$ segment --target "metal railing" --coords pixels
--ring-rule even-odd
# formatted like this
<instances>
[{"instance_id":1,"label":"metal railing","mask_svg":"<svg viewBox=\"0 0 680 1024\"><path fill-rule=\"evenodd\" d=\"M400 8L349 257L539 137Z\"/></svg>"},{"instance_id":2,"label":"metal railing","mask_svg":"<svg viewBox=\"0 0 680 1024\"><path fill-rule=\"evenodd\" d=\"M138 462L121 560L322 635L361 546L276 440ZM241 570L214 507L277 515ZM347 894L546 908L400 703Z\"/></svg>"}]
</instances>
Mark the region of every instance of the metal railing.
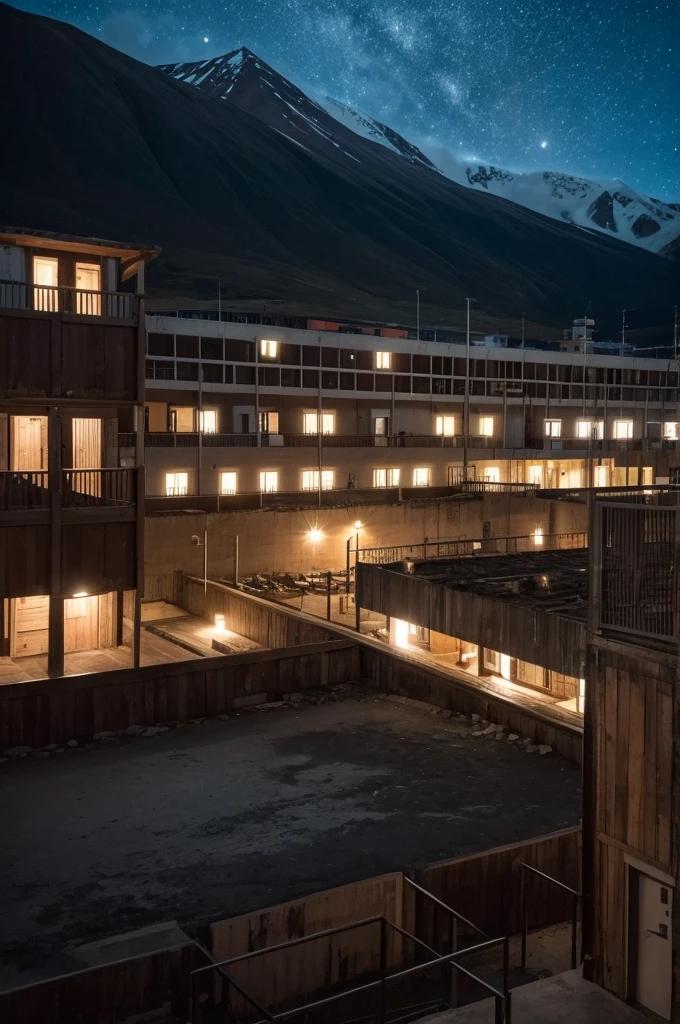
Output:
<instances>
[{"instance_id":1,"label":"metal railing","mask_svg":"<svg viewBox=\"0 0 680 1024\"><path fill-rule=\"evenodd\" d=\"M401 561L407 558L421 559L432 558L452 558L470 555L511 554L530 552L542 550L585 549L588 545L587 533L583 532L558 534L533 534L518 536L505 536L467 539L445 540L383 547L359 548L357 560L371 564L385 564Z\"/></svg>"},{"instance_id":2,"label":"metal railing","mask_svg":"<svg viewBox=\"0 0 680 1024\"><path fill-rule=\"evenodd\" d=\"M273 433L261 432L258 440L258 433L211 433L203 432L201 444L205 447L256 447L345 448L464 448L464 439L460 437L433 435L369 435L323 434L320 439L318 434L292 433ZM145 433L144 443L146 447L198 447L199 435L197 431L177 431L157 432ZM467 442L471 448L494 448L494 440L486 437L470 437Z\"/></svg>"},{"instance_id":3,"label":"metal railing","mask_svg":"<svg viewBox=\"0 0 680 1024\"><path fill-rule=\"evenodd\" d=\"M136 470L125 468L105 468L101 469L62 469L62 506L71 508L109 506L127 506L134 505L136 500Z\"/></svg>"},{"instance_id":4,"label":"metal railing","mask_svg":"<svg viewBox=\"0 0 680 1024\"><path fill-rule=\"evenodd\" d=\"M546 488L538 488L537 496L543 498L587 502L589 497L598 500L622 502L645 505L676 505L680 498L680 484L626 485L604 487Z\"/></svg>"},{"instance_id":5,"label":"metal railing","mask_svg":"<svg viewBox=\"0 0 680 1024\"><path fill-rule=\"evenodd\" d=\"M198 1024L197 983L206 972L218 972L225 985L221 998L229 1003L229 987L233 989L263 1016L259 1023L284 1021L322 1009L349 997L373 992L377 994L377 1008L373 1017L377 1024L387 1024L387 986L398 980L414 977L437 968L447 966L481 986L493 997L495 1008L495 1024L511 1024L511 993L508 986L509 954L509 942L507 937L488 940L462 950L440 955L428 945L380 914L372 917L244 954L191 971L190 1024ZM379 975L376 979L354 985L344 990L281 1012L272 1012L244 988L227 969L233 965L314 941L331 937L375 924L379 925ZM465 955L499 946L503 945L503 990L498 989L458 963L458 959ZM388 928L428 953L433 958L422 963L389 973L387 958L387 944Z\"/></svg>"},{"instance_id":6,"label":"metal railing","mask_svg":"<svg viewBox=\"0 0 680 1024\"><path fill-rule=\"evenodd\" d=\"M25 310L49 313L62 313L83 316L93 316L116 319L137 319L139 311L139 296L128 292L96 291L62 285L55 286L0 280L0 309Z\"/></svg>"},{"instance_id":7,"label":"metal railing","mask_svg":"<svg viewBox=\"0 0 680 1024\"><path fill-rule=\"evenodd\" d=\"M533 867L524 862L520 862L520 898L522 922L521 949L521 969L526 970L527 950L527 938L529 926L528 917L526 873L530 873L537 876L570 895L572 904L571 925L571 969L575 970L578 965L578 914L582 893Z\"/></svg>"},{"instance_id":8,"label":"metal railing","mask_svg":"<svg viewBox=\"0 0 680 1024\"><path fill-rule=\"evenodd\" d=\"M674 556L678 514L676 493L673 507L645 505L616 501L595 502L593 509L593 536L592 573L595 598L593 602L594 629L655 639L672 644L676 642L675 629L676 593Z\"/></svg>"},{"instance_id":9,"label":"metal railing","mask_svg":"<svg viewBox=\"0 0 680 1024\"><path fill-rule=\"evenodd\" d=\"M50 505L50 499L48 487L48 471L32 471L26 472L0 471L0 511L11 511L49 509Z\"/></svg>"},{"instance_id":10,"label":"metal railing","mask_svg":"<svg viewBox=\"0 0 680 1024\"><path fill-rule=\"evenodd\" d=\"M538 489L538 485L531 483L507 482L499 482L481 479L483 480L473 480L463 481L458 485L463 493L481 494L490 493L513 494L525 494L529 492L537 493Z\"/></svg>"}]
</instances>

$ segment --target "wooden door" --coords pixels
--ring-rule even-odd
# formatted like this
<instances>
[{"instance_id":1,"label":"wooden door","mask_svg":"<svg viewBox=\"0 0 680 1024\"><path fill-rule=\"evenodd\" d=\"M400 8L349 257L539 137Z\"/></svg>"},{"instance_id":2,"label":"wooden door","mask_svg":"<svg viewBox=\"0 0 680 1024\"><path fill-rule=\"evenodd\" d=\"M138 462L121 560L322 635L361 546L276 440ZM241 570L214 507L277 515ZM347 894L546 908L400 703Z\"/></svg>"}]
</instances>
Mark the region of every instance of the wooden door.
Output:
<instances>
[{"instance_id":1,"label":"wooden door","mask_svg":"<svg viewBox=\"0 0 680 1024\"><path fill-rule=\"evenodd\" d=\"M77 491L95 496L101 496L101 474L97 472L87 472L87 470L99 470L102 466L102 419L93 417L72 419L72 438L73 468L82 472L72 474L73 489Z\"/></svg>"},{"instance_id":2,"label":"wooden door","mask_svg":"<svg viewBox=\"0 0 680 1024\"><path fill-rule=\"evenodd\" d=\"M12 416L10 421L11 425L10 453L11 457L11 469L15 471L30 471L47 470L47 465L48 441L47 442L48 420L47 416Z\"/></svg>"},{"instance_id":3,"label":"wooden door","mask_svg":"<svg viewBox=\"0 0 680 1024\"><path fill-rule=\"evenodd\" d=\"M99 647L99 596L83 596L64 600L64 647L65 653L95 649Z\"/></svg>"},{"instance_id":4,"label":"wooden door","mask_svg":"<svg viewBox=\"0 0 680 1024\"><path fill-rule=\"evenodd\" d=\"M49 596L36 596L32 597L17 598L12 600L10 642L10 656L15 658L45 654L48 652L49 640L48 624L49 620Z\"/></svg>"}]
</instances>

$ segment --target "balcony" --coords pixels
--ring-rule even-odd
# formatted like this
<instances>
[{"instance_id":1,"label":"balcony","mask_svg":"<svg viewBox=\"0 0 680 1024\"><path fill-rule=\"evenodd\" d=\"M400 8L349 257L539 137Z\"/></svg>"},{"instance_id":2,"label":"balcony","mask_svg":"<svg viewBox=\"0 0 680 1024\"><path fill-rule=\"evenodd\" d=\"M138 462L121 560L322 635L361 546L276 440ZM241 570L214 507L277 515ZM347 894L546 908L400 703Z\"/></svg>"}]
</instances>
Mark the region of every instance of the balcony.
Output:
<instances>
[{"instance_id":1,"label":"balcony","mask_svg":"<svg viewBox=\"0 0 680 1024\"><path fill-rule=\"evenodd\" d=\"M203 433L201 442L203 447L264 447L268 448L283 447L318 448L320 444L325 448L463 448L465 444L464 438L459 436L423 435L400 434L391 436L324 434L283 434L255 433L245 434ZM144 444L146 448L198 448L200 435L196 432L153 432L144 434ZM468 448L493 449L498 439L484 436L470 436L468 440ZM118 441L120 448L135 447L135 434L119 434Z\"/></svg>"},{"instance_id":2,"label":"balcony","mask_svg":"<svg viewBox=\"0 0 680 1024\"><path fill-rule=\"evenodd\" d=\"M90 291L62 286L42 286L1 280L0 285L0 349L3 355L0 365L0 393L4 398L35 397L99 400L141 401L143 397L143 338L140 346L139 316L140 296L131 293Z\"/></svg>"},{"instance_id":3,"label":"balcony","mask_svg":"<svg viewBox=\"0 0 680 1024\"><path fill-rule=\"evenodd\" d=\"M61 471L61 494L59 504L62 510L78 510L91 509L106 510L121 509L134 511L138 494L138 471L134 469L107 468L103 469L65 469ZM45 471L18 472L14 471L0 471L0 514L37 512L47 514L51 508L51 498L49 486L49 473ZM122 518L130 518L124 514Z\"/></svg>"}]
</instances>

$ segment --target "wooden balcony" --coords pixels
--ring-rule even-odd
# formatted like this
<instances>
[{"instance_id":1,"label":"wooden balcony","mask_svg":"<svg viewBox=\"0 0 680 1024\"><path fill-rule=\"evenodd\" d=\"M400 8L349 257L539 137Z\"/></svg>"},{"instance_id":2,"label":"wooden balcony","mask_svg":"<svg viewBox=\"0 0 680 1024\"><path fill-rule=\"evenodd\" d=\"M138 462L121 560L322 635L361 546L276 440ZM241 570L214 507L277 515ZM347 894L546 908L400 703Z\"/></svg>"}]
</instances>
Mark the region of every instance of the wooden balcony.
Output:
<instances>
[{"instance_id":1,"label":"wooden balcony","mask_svg":"<svg viewBox=\"0 0 680 1024\"><path fill-rule=\"evenodd\" d=\"M97 292L67 287L33 286L18 282L0 281L0 392L5 398L26 397L72 398L135 402L143 399L143 327L140 296L124 292Z\"/></svg>"},{"instance_id":2,"label":"wooden balcony","mask_svg":"<svg viewBox=\"0 0 680 1024\"><path fill-rule=\"evenodd\" d=\"M122 521L134 519L139 487L138 470L126 468L105 468L101 469L65 469L61 471L61 487L58 496L58 503L65 521L72 518L71 512L82 521L86 518L101 521ZM0 521L48 521L52 506L48 471L19 472L15 471L0 471Z\"/></svg>"}]
</instances>

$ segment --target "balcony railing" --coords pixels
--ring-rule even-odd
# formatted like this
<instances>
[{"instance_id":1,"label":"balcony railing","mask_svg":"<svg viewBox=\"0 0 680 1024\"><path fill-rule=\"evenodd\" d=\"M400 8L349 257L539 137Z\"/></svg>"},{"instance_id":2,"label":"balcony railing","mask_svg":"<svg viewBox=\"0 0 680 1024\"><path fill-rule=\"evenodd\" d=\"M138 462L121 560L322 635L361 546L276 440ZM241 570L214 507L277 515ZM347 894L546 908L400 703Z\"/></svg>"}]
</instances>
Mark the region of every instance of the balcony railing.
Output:
<instances>
[{"instance_id":1,"label":"balcony railing","mask_svg":"<svg viewBox=\"0 0 680 1024\"><path fill-rule=\"evenodd\" d=\"M0 309L21 310L50 313L61 313L73 315L117 319L136 319L139 311L139 296L130 293L87 290L63 285L52 286L0 280Z\"/></svg>"},{"instance_id":2,"label":"balcony railing","mask_svg":"<svg viewBox=\"0 0 680 1024\"><path fill-rule=\"evenodd\" d=\"M2 471L0 475L0 511L15 511L48 509L50 505L50 499L48 487L48 471L36 471L24 472Z\"/></svg>"},{"instance_id":3,"label":"balcony railing","mask_svg":"<svg viewBox=\"0 0 680 1024\"><path fill-rule=\"evenodd\" d=\"M110 506L127 506L134 505L136 500L136 473L135 469L107 468L105 469L67 469L62 471L62 506L70 508Z\"/></svg>"},{"instance_id":4,"label":"balcony railing","mask_svg":"<svg viewBox=\"0 0 680 1024\"><path fill-rule=\"evenodd\" d=\"M423 435L411 435L403 434L386 436L326 434L294 434L266 433L259 433L259 447L289 447L318 448L320 439L323 448L464 448L464 438L457 436ZM146 448L194 448L199 446L199 432L172 432L151 432L144 435L144 443ZM258 433L202 433L202 447L258 447ZM477 448L493 448L497 441L485 436L470 436L467 446ZM119 447L134 447L136 437L132 434L120 434Z\"/></svg>"}]
</instances>

